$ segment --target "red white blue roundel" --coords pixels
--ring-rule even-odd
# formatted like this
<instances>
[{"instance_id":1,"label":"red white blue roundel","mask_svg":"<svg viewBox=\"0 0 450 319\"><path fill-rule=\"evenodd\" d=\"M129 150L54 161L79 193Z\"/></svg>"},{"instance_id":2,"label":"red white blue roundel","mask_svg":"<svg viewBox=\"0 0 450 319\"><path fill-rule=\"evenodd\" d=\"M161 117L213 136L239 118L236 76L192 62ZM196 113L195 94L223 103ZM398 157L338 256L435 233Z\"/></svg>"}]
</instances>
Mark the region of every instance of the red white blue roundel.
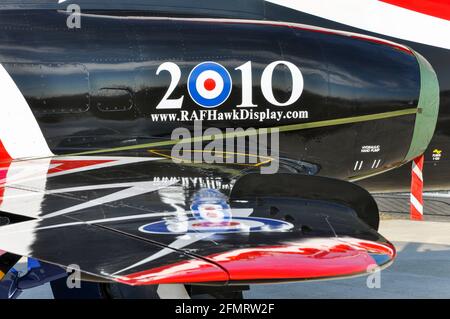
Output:
<instances>
[{"instance_id":1,"label":"red white blue roundel","mask_svg":"<svg viewBox=\"0 0 450 319\"><path fill-rule=\"evenodd\" d=\"M266 218L252 217L237 217L228 220L218 221L199 220L195 218L190 218L184 221L172 221L167 220L150 223L139 228L140 231L145 233L160 234L170 234L174 235L178 234L195 233L237 233L260 232L286 231L293 228L293 224L283 221Z\"/></svg>"},{"instance_id":2,"label":"red white blue roundel","mask_svg":"<svg viewBox=\"0 0 450 319\"><path fill-rule=\"evenodd\" d=\"M232 80L228 71L220 64L213 62L204 62L197 65L191 72L188 79L188 91L193 101L199 105L206 108L213 108L218 106L225 102L231 93L232 87Z\"/></svg>"}]
</instances>

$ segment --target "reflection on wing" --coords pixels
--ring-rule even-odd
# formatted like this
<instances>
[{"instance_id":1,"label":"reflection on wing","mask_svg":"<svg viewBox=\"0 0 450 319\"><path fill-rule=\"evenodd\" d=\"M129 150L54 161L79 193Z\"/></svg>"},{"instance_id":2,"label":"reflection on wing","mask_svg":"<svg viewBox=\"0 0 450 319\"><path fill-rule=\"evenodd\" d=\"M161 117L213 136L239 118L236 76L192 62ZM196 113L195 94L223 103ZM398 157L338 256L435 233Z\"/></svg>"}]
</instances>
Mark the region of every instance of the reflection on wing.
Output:
<instances>
[{"instance_id":1,"label":"reflection on wing","mask_svg":"<svg viewBox=\"0 0 450 319\"><path fill-rule=\"evenodd\" d=\"M333 202L295 197L229 199L230 191L243 170L211 165L206 167L192 165L176 164L164 158L106 156L102 157L62 157L14 162L2 164L1 197L0 209L8 220L0 229L0 248L17 255L28 256L64 267L76 263L86 273L132 285L171 283L202 283L217 284L316 279L366 274L371 266L386 266L394 259L395 251L391 244L358 218L352 208ZM10 216L23 216L16 220Z\"/></svg>"}]
</instances>

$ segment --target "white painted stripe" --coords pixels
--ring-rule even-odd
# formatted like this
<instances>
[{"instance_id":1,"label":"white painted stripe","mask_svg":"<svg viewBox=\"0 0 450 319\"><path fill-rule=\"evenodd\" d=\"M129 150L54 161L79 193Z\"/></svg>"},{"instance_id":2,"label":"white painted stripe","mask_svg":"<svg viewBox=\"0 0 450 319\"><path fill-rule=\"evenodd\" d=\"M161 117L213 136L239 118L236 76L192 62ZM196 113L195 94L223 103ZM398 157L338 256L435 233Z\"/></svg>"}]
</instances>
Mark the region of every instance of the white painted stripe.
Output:
<instances>
[{"instance_id":1,"label":"white painted stripe","mask_svg":"<svg viewBox=\"0 0 450 319\"><path fill-rule=\"evenodd\" d=\"M206 18L185 18L163 17L128 16L114 16L110 15L88 14L81 13L81 16L88 16L94 18L105 18L117 20L156 20L163 21L161 20L180 21L205 22L214 23L236 23L243 24L264 25L299 28L314 31L330 32L339 35L351 37L356 36L363 39L374 40L405 49L407 51L411 50L407 47L395 42L384 39L363 34L319 27L298 23L263 20L234 19Z\"/></svg>"},{"instance_id":2,"label":"white painted stripe","mask_svg":"<svg viewBox=\"0 0 450 319\"><path fill-rule=\"evenodd\" d=\"M29 189L13 187L10 186L5 188L5 194L4 199L0 206L0 210L18 215L27 216L36 218L40 217L43 219L50 218L93 207L101 205L121 199L132 197L166 188L178 182L178 180L171 180L167 181L157 181L118 183L114 184L92 185L67 188L52 190L46 190L32 189L30 184ZM48 214L41 217L42 212L42 202L45 195L77 192L86 191L95 191L103 189L114 189L116 188L123 188L123 190L118 191L106 196L95 199ZM43 183L45 188L46 179L35 180L36 183Z\"/></svg>"},{"instance_id":3,"label":"white painted stripe","mask_svg":"<svg viewBox=\"0 0 450 319\"><path fill-rule=\"evenodd\" d=\"M162 249L156 253L123 269L119 270L112 274L114 276L118 275L118 274L145 264L152 261L172 253L200 240L205 239L216 234L212 232L210 233L187 234L178 237L171 243L167 247ZM248 217L253 213L253 209L249 208L242 209L232 209L232 217Z\"/></svg>"},{"instance_id":4,"label":"white painted stripe","mask_svg":"<svg viewBox=\"0 0 450 319\"><path fill-rule=\"evenodd\" d=\"M116 188L123 187L133 188L133 185L137 187L146 184L132 183L115 183L103 185L90 185L78 187L50 190L46 189L47 178L115 166L155 160L160 159L155 157L143 158L96 156L95 157L81 156L70 157L66 156L59 157L36 159L21 161L13 161L10 165L5 179L0 179L0 183L5 183L3 196L0 202L0 210L6 212L36 218L41 215L42 202L44 199L45 195L76 191ZM65 161L102 160L109 160L110 162L96 164L73 169L64 170L48 174L49 168L55 167L50 163L53 159ZM169 183L177 182L173 180ZM151 182L155 185L156 182ZM164 181L160 183L165 184Z\"/></svg>"},{"instance_id":5,"label":"white painted stripe","mask_svg":"<svg viewBox=\"0 0 450 319\"><path fill-rule=\"evenodd\" d=\"M51 218L67 214L73 212L97 206L123 199L133 197L152 192L168 187L177 183L177 179L172 181L162 181L156 182L152 181L144 182L133 182L117 184L95 185L85 186L74 188L68 188L63 190L63 192L75 192L85 190L90 190L105 189L121 187L129 187L108 195L95 199L48 214L42 217L44 219ZM56 193L56 191L46 192L49 193Z\"/></svg>"},{"instance_id":6,"label":"white painted stripe","mask_svg":"<svg viewBox=\"0 0 450 319\"><path fill-rule=\"evenodd\" d=\"M423 214L423 206L415 197L411 192L410 199L410 201L411 203L422 216Z\"/></svg>"},{"instance_id":7,"label":"white painted stripe","mask_svg":"<svg viewBox=\"0 0 450 319\"><path fill-rule=\"evenodd\" d=\"M170 217L180 215L179 212L171 212L155 213L151 213L132 215L117 217L75 222L51 225L52 226L34 227L30 228L26 223L8 225L2 227L0 231L0 235L4 235L21 232L33 232L60 228L83 225L101 224L115 222L119 222L142 219L151 218L166 217ZM233 216L248 216L249 213L249 209L244 208L240 209L232 209ZM193 215L191 211L184 211L182 215L187 216ZM20 225L25 224L26 226L21 228ZM12 229L11 228L12 225L14 225ZM38 221L43 219L39 219Z\"/></svg>"},{"instance_id":8,"label":"white painted stripe","mask_svg":"<svg viewBox=\"0 0 450 319\"><path fill-rule=\"evenodd\" d=\"M186 234L182 236L178 236L176 240L171 243L168 247L163 248L156 253L131 265L116 272L111 275L115 276L121 273L161 258L165 256L173 253L180 249L199 241L205 239L214 235L216 233L199 233L197 234Z\"/></svg>"},{"instance_id":9,"label":"white painted stripe","mask_svg":"<svg viewBox=\"0 0 450 319\"><path fill-rule=\"evenodd\" d=\"M68 171L64 171L52 173L51 176L52 177L80 172L102 168L113 167L121 165L137 163L148 161L160 160L164 158L160 157L125 157L103 156L60 156L53 158L56 160L69 161L74 160L72 161L95 160L105 160L110 162L103 163L81 167L81 168L72 169Z\"/></svg>"},{"instance_id":10,"label":"white painted stripe","mask_svg":"<svg viewBox=\"0 0 450 319\"><path fill-rule=\"evenodd\" d=\"M443 48L450 49L450 21L431 16L396 6L376 0L295 0L265 0L267 1L282 6L344 24L365 30L397 38L439 47Z\"/></svg>"},{"instance_id":11,"label":"white painted stripe","mask_svg":"<svg viewBox=\"0 0 450 319\"><path fill-rule=\"evenodd\" d=\"M418 178L422 181L423 181L423 176L422 172L418 166L416 165L414 161L413 162L413 170L412 168L413 173L417 175Z\"/></svg>"},{"instance_id":12,"label":"white painted stripe","mask_svg":"<svg viewBox=\"0 0 450 319\"><path fill-rule=\"evenodd\" d=\"M38 231L55 229L60 228L76 226L84 225L101 224L113 222L120 222L132 220L151 218L166 217L176 216L179 213L175 212L166 212L164 213L152 213L132 215L126 216L109 218L92 220L86 221L73 222L40 227L34 228L24 227L22 228L14 226L13 230L10 230L10 225L4 226L0 229L0 234L3 235L10 233L27 232L34 232ZM41 218L37 221L42 220ZM16 223L12 225L17 225Z\"/></svg>"},{"instance_id":13,"label":"white painted stripe","mask_svg":"<svg viewBox=\"0 0 450 319\"><path fill-rule=\"evenodd\" d=\"M37 157L46 157L53 156L41 131L39 126L24 97L4 67L0 63L0 90L1 94L0 107L0 138L6 150L13 159L19 159Z\"/></svg>"},{"instance_id":14,"label":"white painted stripe","mask_svg":"<svg viewBox=\"0 0 450 319\"><path fill-rule=\"evenodd\" d=\"M37 217L41 212L43 199L46 193L42 192L29 191L28 189L10 187L10 181L18 180L17 178L28 176L36 176L31 180L29 180L26 184L28 188L44 190L46 189L47 180L46 176L50 165L51 158L44 158L31 161L13 161L10 165L6 176L6 180L0 180L0 182L5 182L3 196L0 205L0 210L6 212L18 215L33 217Z\"/></svg>"},{"instance_id":15,"label":"white painted stripe","mask_svg":"<svg viewBox=\"0 0 450 319\"><path fill-rule=\"evenodd\" d=\"M50 159L52 160L69 161L81 161L86 160L90 161L103 160L107 160L108 162L85 166L77 168L59 171L49 174L46 171L36 170L33 167L40 165L41 159L34 159L23 161L22 160L20 165L11 165L8 170L7 180L3 179L0 179L0 183L6 182L8 186L14 186L26 188L30 190L36 190L29 187L31 181L38 179L45 179L58 176L99 169L148 161L159 160L163 158L151 157L126 157L90 156L56 156ZM56 167L52 165L47 168L49 169ZM16 169L16 167L20 167L22 169Z\"/></svg>"},{"instance_id":16,"label":"white painted stripe","mask_svg":"<svg viewBox=\"0 0 450 319\"><path fill-rule=\"evenodd\" d=\"M358 170L361 170L363 163L363 161L361 161L359 166Z\"/></svg>"}]
</instances>

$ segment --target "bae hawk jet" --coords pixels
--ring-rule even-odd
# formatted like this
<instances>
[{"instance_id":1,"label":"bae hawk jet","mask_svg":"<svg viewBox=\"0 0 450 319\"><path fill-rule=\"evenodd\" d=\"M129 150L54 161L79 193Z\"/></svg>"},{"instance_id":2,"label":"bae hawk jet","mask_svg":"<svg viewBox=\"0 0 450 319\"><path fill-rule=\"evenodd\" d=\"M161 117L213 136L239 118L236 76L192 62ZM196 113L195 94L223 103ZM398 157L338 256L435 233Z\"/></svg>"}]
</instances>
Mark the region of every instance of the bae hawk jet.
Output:
<instances>
[{"instance_id":1,"label":"bae hawk jet","mask_svg":"<svg viewBox=\"0 0 450 319\"><path fill-rule=\"evenodd\" d=\"M67 278L67 269L80 270L82 285L99 297L134 297L138 296L187 297L204 293L222 297L236 296L250 284L340 278L361 275L389 265L395 258L395 247L377 232L379 220L378 207L369 193L352 182L394 169L424 153L432 137L437 120L439 103L439 82L431 64L411 46L369 35L291 21L275 15L278 9L263 1L239 3L159 1L42 1L38 2L8 0L0 5L0 256L0 297L15 298L24 290L51 281L55 296L71 294L57 286ZM279 146L267 141L268 154L252 153L252 147L208 151L208 142L236 139L240 133L208 134L186 140L173 135L177 129L193 132L200 120L203 132L233 128L252 129L255 134L277 131ZM173 148L181 144L194 156L193 162L174 157ZM21 257L29 257L28 271L20 274L13 267ZM276 165L276 174L261 174L262 169ZM204 162L206 153L215 158L214 163ZM240 156L249 160L244 163L232 160Z\"/></svg>"}]
</instances>

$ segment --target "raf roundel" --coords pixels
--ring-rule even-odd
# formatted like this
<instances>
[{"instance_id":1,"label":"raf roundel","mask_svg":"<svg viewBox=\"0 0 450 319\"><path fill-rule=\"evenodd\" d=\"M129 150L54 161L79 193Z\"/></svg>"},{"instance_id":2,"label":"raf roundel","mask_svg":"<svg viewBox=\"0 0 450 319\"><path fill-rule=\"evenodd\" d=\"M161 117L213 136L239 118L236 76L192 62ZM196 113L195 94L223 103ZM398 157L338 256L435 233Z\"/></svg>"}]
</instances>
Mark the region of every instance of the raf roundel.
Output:
<instances>
[{"instance_id":1,"label":"raf roundel","mask_svg":"<svg viewBox=\"0 0 450 319\"><path fill-rule=\"evenodd\" d=\"M232 80L228 71L220 64L213 62L204 62L197 65L191 72L188 79L188 91L193 101L204 108L214 108L220 105L226 101L230 94L232 89Z\"/></svg>"},{"instance_id":2,"label":"raf roundel","mask_svg":"<svg viewBox=\"0 0 450 319\"><path fill-rule=\"evenodd\" d=\"M182 220L170 220L170 219L159 221L144 225L139 228L139 232L164 235L196 234L203 233L215 234L234 233L276 232L283 232L291 230L295 225L285 221L266 218L254 217L237 217L218 221L205 220L203 219L189 218Z\"/></svg>"}]
</instances>

